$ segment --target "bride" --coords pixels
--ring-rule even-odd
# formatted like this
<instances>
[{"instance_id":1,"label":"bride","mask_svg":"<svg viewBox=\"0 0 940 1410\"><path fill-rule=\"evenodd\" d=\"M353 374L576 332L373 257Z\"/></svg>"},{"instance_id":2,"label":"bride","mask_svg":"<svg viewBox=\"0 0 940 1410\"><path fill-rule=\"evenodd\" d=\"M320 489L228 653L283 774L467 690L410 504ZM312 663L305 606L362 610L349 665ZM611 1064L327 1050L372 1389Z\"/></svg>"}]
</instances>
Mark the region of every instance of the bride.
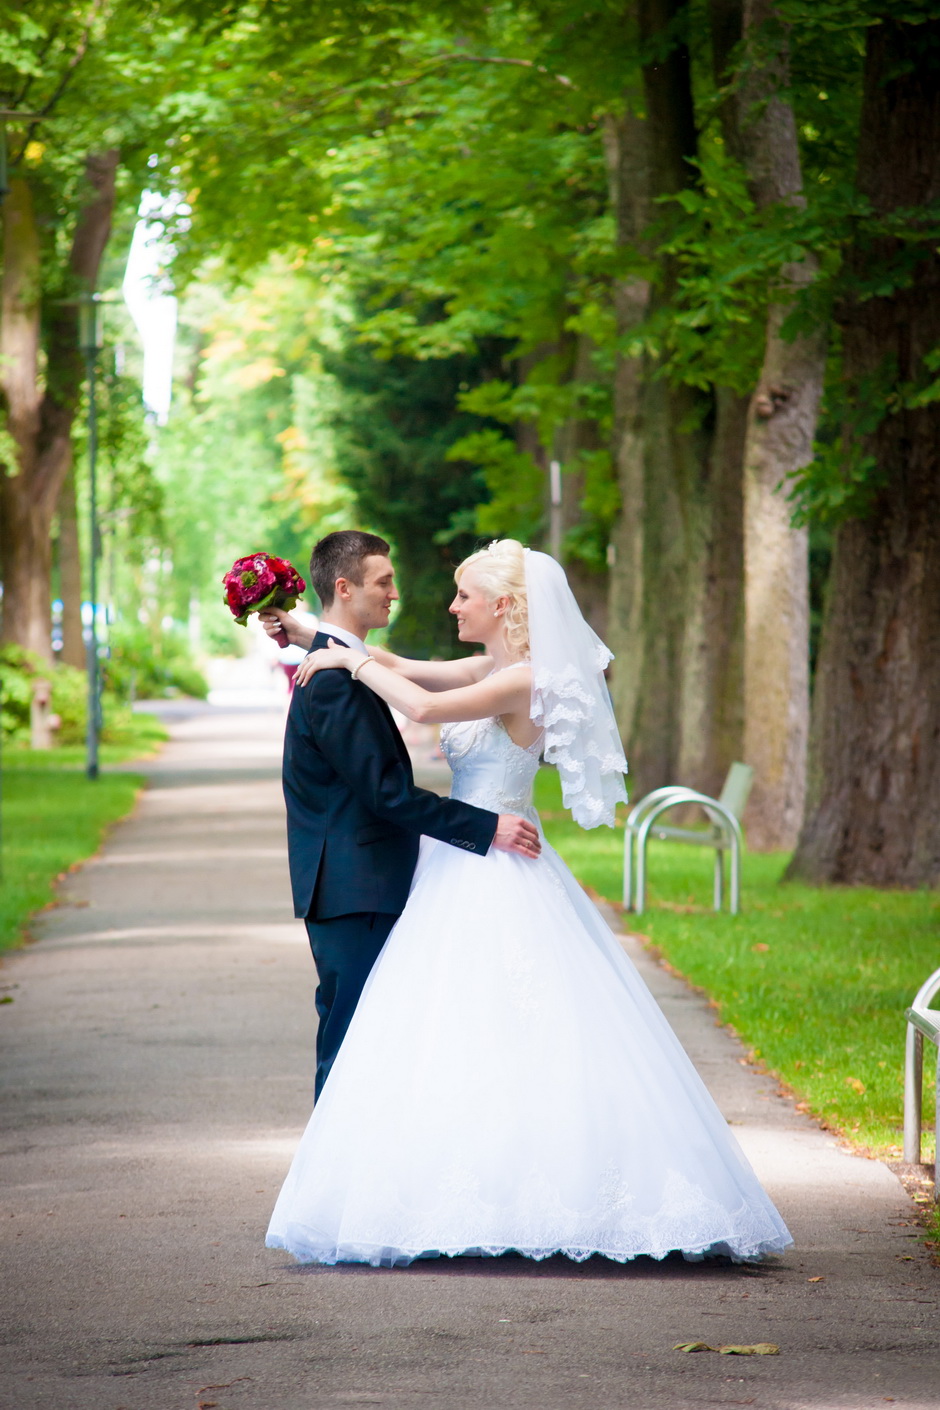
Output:
<instances>
[{"instance_id":1,"label":"bride","mask_svg":"<svg viewBox=\"0 0 940 1410\"><path fill-rule=\"evenodd\" d=\"M425 1256L514 1252L540 1259L559 1252L580 1261L596 1253L620 1261L679 1250L690 1260L722 1253L746 1261L784 1249L793 1241L696 1072L629 960L557 854L544 842L536 862L499 851L477 856L425 839L409 900L373 969L276 1204L265 1242L306 1262L400 1266ZM497 812L515 812L536 822L531 789L541 756L559 769L565 803L581 826L612 825L626 767L602 673L611 656L582 617L561 568L548 556L503 539L461 563L453 605L461 641L483 644L487 653L429 674L428 667L374 648L367 659L340 645L310 654L297 676L302 685L318 669L345 669L411 720L445 723L440 742L453 772L452 796Z\"/></svg>"}]
</instances>

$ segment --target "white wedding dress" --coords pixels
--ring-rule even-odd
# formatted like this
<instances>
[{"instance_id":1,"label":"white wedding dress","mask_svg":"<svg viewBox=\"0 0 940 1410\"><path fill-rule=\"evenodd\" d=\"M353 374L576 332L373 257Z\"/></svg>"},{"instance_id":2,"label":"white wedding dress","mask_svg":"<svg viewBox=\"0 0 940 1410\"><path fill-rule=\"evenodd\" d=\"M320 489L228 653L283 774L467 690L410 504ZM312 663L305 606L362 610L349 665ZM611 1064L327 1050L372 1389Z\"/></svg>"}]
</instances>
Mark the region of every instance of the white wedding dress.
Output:
<instances>
[{"instance_id":1,"label":"white wedding dress","mask_svg":"<svg viewBox=\"0 0 940 1410\"><path fill-rule=\"evenodd\" d=\"M410 899L375 965L277 1202L265 1242L307 1262L400 1265L435 1254L499 1254L512 1250L539 1259L558 1252L580 1261L595 1253L620 1261L678 1250L693 1260L712 1253L747 1261L785 1248L793 1241L686 1055L630 961L557 854L545 843L538 861L494 850L484 857L425 839ZM494 719L446 726L441 741L454 775L452 797L538 821L530 800L540 747L520 748Z\"/></svg>"}]
</instances>

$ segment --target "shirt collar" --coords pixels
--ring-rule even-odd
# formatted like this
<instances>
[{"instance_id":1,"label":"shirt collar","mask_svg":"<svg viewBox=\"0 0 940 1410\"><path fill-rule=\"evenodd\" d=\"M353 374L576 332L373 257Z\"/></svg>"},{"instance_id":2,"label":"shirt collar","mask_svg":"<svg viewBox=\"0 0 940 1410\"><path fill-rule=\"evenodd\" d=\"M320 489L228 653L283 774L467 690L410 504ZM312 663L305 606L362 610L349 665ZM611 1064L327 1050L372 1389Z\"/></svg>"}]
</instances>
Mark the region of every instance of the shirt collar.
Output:
<instances>
[{"instance_id":1,"label":"shirt collar","mask_svg":"<svg viewBox=\"0 0 940 1410\"><path fill-rule=\"evenodd\" d=\"M338 627L325 620L321 619L318 625L318 632L338 639L343 643L363 655L368 655L367 647L364 642L349 631Z\"/></svg>"}]
</instances>

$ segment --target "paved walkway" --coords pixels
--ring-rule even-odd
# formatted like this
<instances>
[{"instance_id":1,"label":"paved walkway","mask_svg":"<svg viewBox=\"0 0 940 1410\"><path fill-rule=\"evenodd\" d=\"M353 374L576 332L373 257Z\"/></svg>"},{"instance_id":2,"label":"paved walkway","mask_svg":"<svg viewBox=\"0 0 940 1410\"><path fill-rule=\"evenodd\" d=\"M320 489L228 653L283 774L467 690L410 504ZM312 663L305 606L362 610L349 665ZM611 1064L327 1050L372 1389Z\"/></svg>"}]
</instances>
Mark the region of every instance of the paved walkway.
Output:
<instances>
[{"instance_id":1,"label":"paved walkway","mask_svg":"<svg viewBox=\"0 0 940 1410\"><path fill-rule=\"evenodd\" d=\"M150 770L151 786L99 855L63 884L63 905L42 917L39 942L3 961L0 985L15 1002L0 1006L3 1344L0 1395L2 1410L285 1410L376 1405L433 1410L627 1410L743 1405L775 1410L940 1406L938 1273L922 1250L906 1195L885 1166L846 1155L750 1069L704 1003L639 953L635 957L796 1235L796 1250L761 1270L667 1262L627 1264L467 1260L390 1270L301 1268L262 1245L266 1220L312 1100L314 974L301 925L290 917L278 770L281 714L211 710L175 719L173 740ZM673 1352L681 1338L724 1343L779 1342L779 1357L749 1358Z\"/></svg>"}]
</instances>

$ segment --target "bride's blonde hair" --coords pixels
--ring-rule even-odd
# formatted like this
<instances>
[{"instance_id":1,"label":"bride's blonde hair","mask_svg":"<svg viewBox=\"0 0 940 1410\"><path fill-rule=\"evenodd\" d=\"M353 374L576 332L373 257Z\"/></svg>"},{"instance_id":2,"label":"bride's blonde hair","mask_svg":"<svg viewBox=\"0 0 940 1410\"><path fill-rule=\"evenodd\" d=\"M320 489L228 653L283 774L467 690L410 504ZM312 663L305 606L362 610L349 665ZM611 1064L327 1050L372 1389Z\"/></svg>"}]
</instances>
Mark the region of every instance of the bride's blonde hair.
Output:
<instances>
[{"instance_id":1,"label":"bride's blonde hair","mask_svg":"<svg viewBox=\"0 0 940 1410\"><path fill-rule=\"evenodd\" d=\"M454 574L455 582L459 584L463 571L472 566L481 589L487 600L494 602L503 596L509 597L509 605L504 615L508 647L511 653L521 659L529 655L528 609L525 570L525 555L523 545L514 539L495 540L485 548L473 553L460 563Z\"/></svg>"}]
</instances>

